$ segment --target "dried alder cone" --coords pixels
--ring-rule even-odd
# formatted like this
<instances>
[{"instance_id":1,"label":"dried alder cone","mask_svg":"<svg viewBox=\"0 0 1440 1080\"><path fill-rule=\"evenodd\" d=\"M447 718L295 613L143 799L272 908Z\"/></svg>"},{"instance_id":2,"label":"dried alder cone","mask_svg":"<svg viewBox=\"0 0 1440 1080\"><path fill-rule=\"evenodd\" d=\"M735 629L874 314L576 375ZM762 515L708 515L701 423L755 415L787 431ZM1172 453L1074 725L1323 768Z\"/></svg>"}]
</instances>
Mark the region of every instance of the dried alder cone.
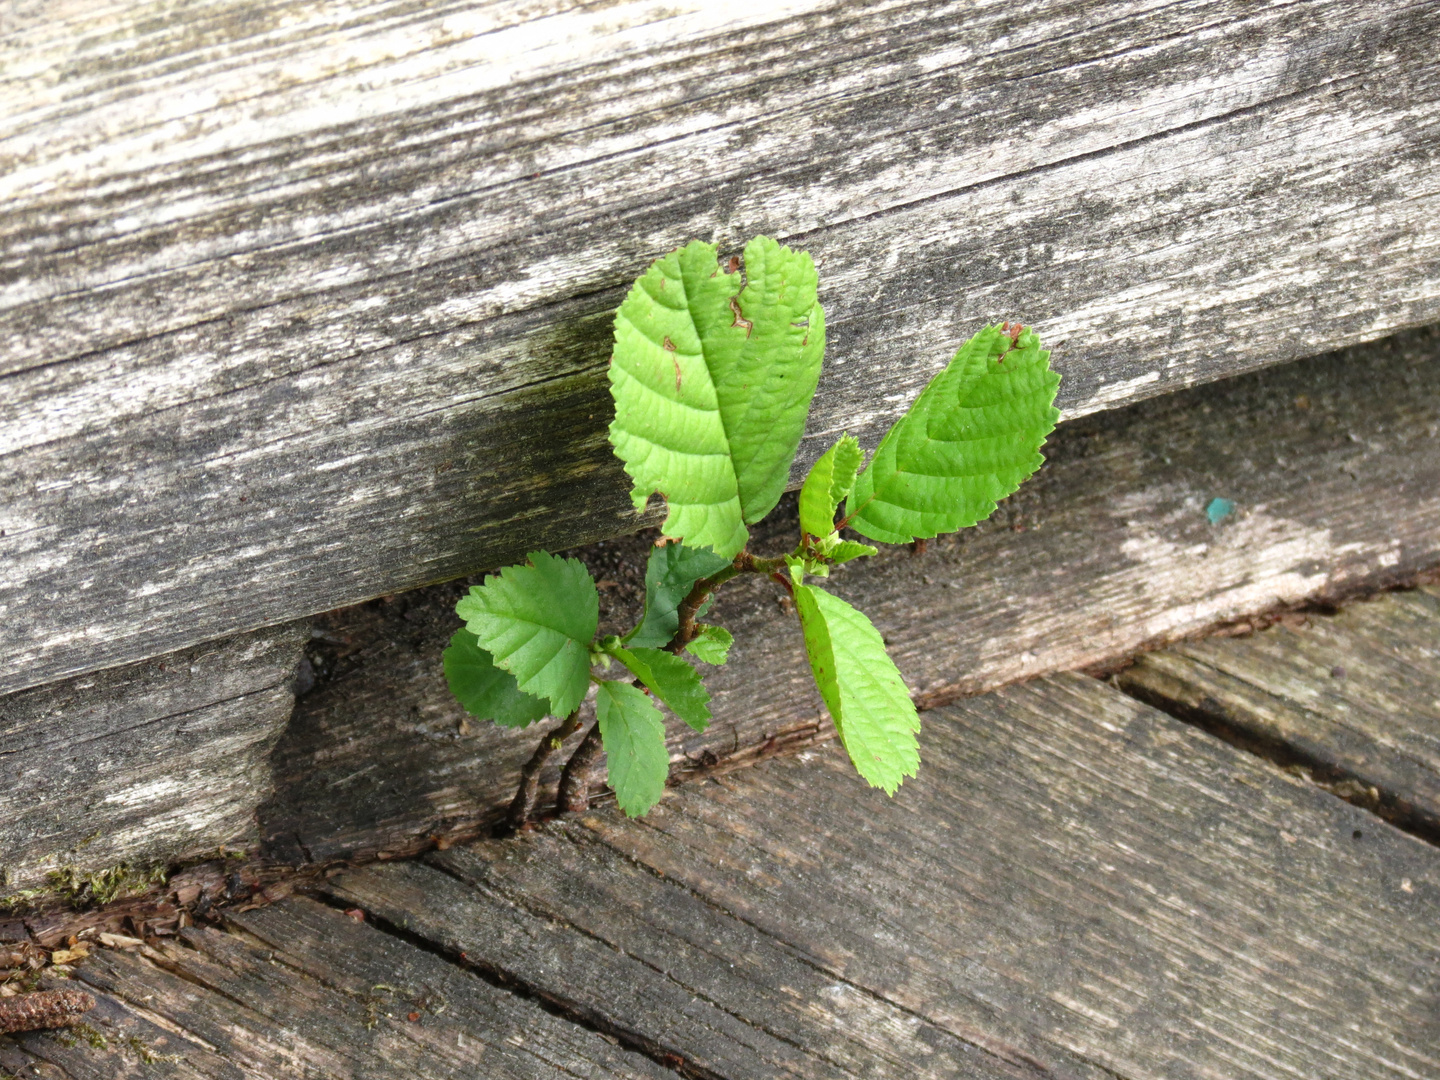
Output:
<instances>
[{"instance_id":1,"label":"dried alder cone","mask_svg":"<svg viewBox=\"0 0 1440 1080\"><path fill-rule=\"evenodd\" d=\"M842 536L845 529L880 543L907 544L978 523L1040 466L1042 445L1059 415L1053 404L1059 380L1035 334L1016 323L986 327L965 343L867 457L856 439L844 434L813 465L799 495L801 541L793 552L770 559L748 551L748 527L772 511L785 489L820 375L826 337L816 271L811 256L758 236L722 269L714 245L696 241L656 261L634 285L617 312L609 382L616 409L609 437L631 480L637 511L657 492L666 499L665 542L649 556L644 616L627 635L598 637L598 593L583 564L539 551L487 578L456 605L465 626L454 635L443 662L452 692L473 715L520 728L548 714L567 718L543 740L525 771L509 819L518 828L534 808L536 775L551 751L579 728L578 711L594 683L597 721L565 771L563 808L583 807L590 763L603 743L611 785L626 814L642 815L660 799L670 769L661 705L698 731L710 723L709 695L691 658L710 665L725 664L733 638L724 628L699 622L715 590L740 573L767 574L791 594L816 684L856 769L870 784L891 794L918 769L918 714L878 631L861 612L806 578L827 578L831 567L878 553L876 547Z\"/></svg>"},{"instance_id":2,"label":"dried alder cone","mask_svg":"<svg viewBox=\"0 0 1440 1080\"><path fill-rule=\"evenodd\" d=\"M90 993L69 989L28 993L8 998L0 998L0 1032L10 1033L59 1028L77 1023L81 1015L95 1006L95 999Z\"/></svg>"}]
</instances>

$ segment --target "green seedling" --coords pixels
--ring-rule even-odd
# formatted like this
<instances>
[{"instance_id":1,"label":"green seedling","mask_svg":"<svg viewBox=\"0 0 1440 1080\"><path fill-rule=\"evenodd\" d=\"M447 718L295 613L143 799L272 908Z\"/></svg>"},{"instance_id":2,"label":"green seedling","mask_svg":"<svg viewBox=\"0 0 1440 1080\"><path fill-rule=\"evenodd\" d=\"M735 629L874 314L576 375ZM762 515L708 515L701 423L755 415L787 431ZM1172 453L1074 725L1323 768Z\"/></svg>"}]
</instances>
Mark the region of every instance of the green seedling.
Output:
<instances>
[{"instance_id":1,"label":"green seedling","mask_svg":"<svg viewBox=\"0 0 1440 1080\"><path fill-rule=\"evenodd\" d=\"M879 632L862 612L808 579L827 577L834 566L877 554L877 548L844 535L846 531L879 543L903 545L981 522L1043 462L1040 449L1059 415L1053 404L1059 379L1035 333L1018 325L987 326L964 344L866 458L859 441L845 433L812 465L799 496L800 543L788 554L765 559L748 551L749 528L775 508L787 484L822 368L826 329L812 258L761 236L722 269L713 245L697 241L658 260L635 282L616 314L609 383L616 410L609 438L630 479L637 512L657 493L665 498L664 541L648 557L644 616L626 635L599 637L597 588L581 562L539 551L487 578L456 605L464 624L444 654L444 667L452 692L473 716L520 728L551 714L565 719L543 739L527 766L507 820L518 828L533 812L539 768L580 726L580 709L594 684L596 721L563 770L558 809L584 809L590 772L603 747L611 786L625 814L643 815L660 799L670 770L661 705L699 732L712 718L699 666L726 664L733 638L724 628L698 622L718 588L740 574L767 574L790 596L818 690L859 776L890 794L918 770L918 713Z\"/></svg>"}]
</instances>

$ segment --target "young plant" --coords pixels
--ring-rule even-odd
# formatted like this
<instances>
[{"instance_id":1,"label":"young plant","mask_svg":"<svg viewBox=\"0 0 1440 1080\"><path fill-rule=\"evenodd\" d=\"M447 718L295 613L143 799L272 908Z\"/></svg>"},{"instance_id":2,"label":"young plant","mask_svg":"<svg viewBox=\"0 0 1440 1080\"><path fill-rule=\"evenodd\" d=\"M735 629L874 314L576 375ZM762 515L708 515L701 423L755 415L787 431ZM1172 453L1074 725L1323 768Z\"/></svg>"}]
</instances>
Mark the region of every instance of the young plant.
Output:
<instances>
[{"instance_id":1,"label":"young plant","mask_svg":"<svg viewBox=\"0 0 1440 1080\"><path fill-rule=\"evenodd\" d=\"M580 728L580 706L594 683L597 719L563 770L558 802L561 812L586 807L590 769L603 749L619 806L629 815L642 815L660 799L670 768L660 703L699 732L710 722L709 695L686 654L707 665L725 664L732 637L724 628L698 622L718 587L739 574L767 574L791 595L815 682L855 767L865 780L891 794L918 770L918 715L902 678L867 616L806 578L825 578L831 567L878 553L875 547L842 537L845 528L873 541L901 545L981 522L1042 463L1040 448L1059 415L1053 404L1059 379L1034 333L1019 325L987 326L964 344L882 439L866 464L858 440L844 433L812 466L799 495L800 541L791 553L764 559L748 551L749 528L773 509L785 489L821 370L826 331L811 257L759 236L722 269L713 245L697 241L658 260L636 281L617 313L609 383L616 408L609 439L634 484L631 494L637 511L658 491L667 504L662 543L648 557L644 615L626 635L597 637L598 593L583 564L539 551L487 578L456 605L464 624L443 656L449 686L469 713L520 728L550 713L565 720L544 738L525 768L508 819L514 828L534 810L538 773L549 755Z\"/></svg>"}]
</instances>

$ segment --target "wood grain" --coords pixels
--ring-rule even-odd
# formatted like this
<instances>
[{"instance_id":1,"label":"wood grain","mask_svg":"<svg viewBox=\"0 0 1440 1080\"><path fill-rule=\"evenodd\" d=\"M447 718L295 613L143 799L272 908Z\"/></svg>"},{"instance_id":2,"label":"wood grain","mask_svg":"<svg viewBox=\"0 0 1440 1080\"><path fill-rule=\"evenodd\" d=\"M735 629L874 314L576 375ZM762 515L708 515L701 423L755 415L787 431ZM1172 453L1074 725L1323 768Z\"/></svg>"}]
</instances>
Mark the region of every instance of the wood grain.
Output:
<instances>
[{"instance_id":1,"label":"wood grain","mask_svg":"<svg viewBox=\"0 0 1440 1080\"><path fill-rule=\"evenodd\" d=\"M422 1080L457 1080L479 1076L521 1080L555 1080L576 1076L633 1080L659 1080L672 1074L648 1060L437 957L311 901L295 899L261 913L238 916L232 932L212 927L185 930L183 938L135 953L100 950L75 975L120 1011L150 1017L170 1032L189 1062L191 1045L206 1049L195 1057L205 1076L266 1080L389 1080L397 1075ZM86 1070L63 1063L80 1080L107 1075L99 1067L117 1055L80 1047L72 1055ZM24 1044L34 1054L49 1040L36 1037Z\"/></svg>"},{"instance_id":2,"label":"wood grain","mask_svg":"<svg viewBox=\"0 0 1440 1080\"><path fill-rule=\"evenodd\" d=\"M885 1010L904 1010L914 1039L937 1044L932 1027L970 1046L982 1062L1023 1075L1124 1078L1231 1077L1399 1078L1433 1074L1440 1067L1435 958L1440 947L1440 852L1307 784L1091 679L1053 676L927 713L920 774L892 800L862 785L835 744L672 792L646 819L630 822L613 809L519 838L426 857L443 875L414 864L353 870L332 880L337 897L533 988L622 1025L633 1023L632 998L608 985L676 987L678 1002L702 1002L805 1046L858 1046L850 1074L966 1075L889 1031ZM672 1052L722 1076L776 1075L710 1066L710 1045L688 1026L700 1015L658 995L646 999L641 1031L662 1033ZM772 1003L775 987L795 1000Z\"/></svg>"},{"instance_id":3,"label":"wood grain","mask_svg":"<svg viewBox=\"0 0 1440 1080\"><path fill-rule=\"evenodd\" d=\"M904 547L838 570L828 586L875 619L912 690L928 705L1056 670L1116 663L1139 649L1170 642L1241 616L1384 585L1440 563L1440 336L1426 330L1328 357L1289 365L1062 425L1052 440L1046 468L988 522L914 556ZM396 597L330 616L329 675L301 699L277 755L277 795L261 814L273 856L289 862L418 850L434 835L471 832L507 802L537 735L467 720L446 689L439 658L458 621L452 615L463 581ZM798 629L768 581L727 586L713 616L738 639L729 666L706 672L716 719L703 736L672 720L669 742L675 775L737 763L832 732L811 682ZM644 536L580 551L604 586L609 632L625 632L634 616L634 595L615 599L644 561L649 540ZM756 532L763 551L792 548L794 510L786 507ZM1233 501L1235 513L1212 526L1205 511L1215 496Z\"/></svg>"},{"instance_id":4,"label":"wood grain","mask_svg":"<svg viewBox=\"0 0 1440 1080\"><path fill-rule=\"evenodd\" d=\"M216 1052L216 1048L177 1028L172 1022L146 1008L146 1002L138 1001L132 1005L103 993L95 993L96 1006L85 1015L85 1028L79 1031L19 1034L0 1041L0 1066L18 1078L42 1080L153 1080L156 1076L174 1080L251 1080L256 1074ZM165 996L167 975L160 971L150 1000ZM75 983L50 978L49 985L71 987ZM95 960L97 966L106 966L104 958ZM122 966L131 961L129 957L118 960Z\"/></svg>"},{"instance_id":5,"label":"wood grain","mask_svg":"<svg viewBox=\"0 0 1440 1080\"><path fill-rule=\"evenodd\" d=\"M688 897L611 852L589 844L580 851L557 834L528 849L496 852L549 879L561 875L577 906L562 911L546 901L544 886L529 888L515 880L489 879L483 864L457 852L444 860L444 872L415 862L345 875L326 891L337 903L359 905L374 917L423 937L451 955L485 967L506 982L542 997L560 1010L629 1041L649 1045L654 1056L673 1059L689 1074L751 1080L773 1077L884 1077L914 1070L923 1077L1032 1078L1033 1069L1005 1061L879 1000L840 992L828 975L698 897ZM610 929L592 930L602 920Z\"/></svg>"},{"instance_id":6,"label":"wood grain","mask_svg":"<svg viewBox=\"0 0 1440 1080\"><path fill-rule=\"evenodd\" d=\"M7 18L0 135L0 379L0 689L13 690L496 565L536 545L564 546L634 529L619 468L603 442L608 320L624 286L657 254L699 234L730 248L761 230L804 244L820 262L833 347L801 465L840 427L873 438L980 321L1018 316L1053 342L1071 416L1440 319L1435 174L1440 135L1435 3L998 3L821 2L651 5L328 3L150 3L11 10ZM79 634L69 609L82 591L90 618Z\"/></svg>"},{"instance_id":7,"label":"wood grain","mask_svg":"<svg viewBox=\"0 0 1440 1080\"><path fill-rule=\"evenodd\" d=\"M1429 835L1440 835L1440 592L1433 588L1389 594L1331 615L1313 613L1242 638L1211 638L1145 656L1115 677L1117 685L1128 693L1304 768L1333 790Z\"/></svg>"},{"instance_id":8,"label":"wood grain","mask_svg":"<svg viewBox=\"0 0 1440 1080\"><path fill-rule=\"evenodd\" d=\"M0 697L0 876L3 896L44 885L49 874L63 868L83 877L124 864L137 872L156 862L164 866L213 852L224 845L254 849L255 811L273 789L270 754L293 709L295 672L309 627L292 624L190 648L167 656Z\"/></svg>"}]
</instances>

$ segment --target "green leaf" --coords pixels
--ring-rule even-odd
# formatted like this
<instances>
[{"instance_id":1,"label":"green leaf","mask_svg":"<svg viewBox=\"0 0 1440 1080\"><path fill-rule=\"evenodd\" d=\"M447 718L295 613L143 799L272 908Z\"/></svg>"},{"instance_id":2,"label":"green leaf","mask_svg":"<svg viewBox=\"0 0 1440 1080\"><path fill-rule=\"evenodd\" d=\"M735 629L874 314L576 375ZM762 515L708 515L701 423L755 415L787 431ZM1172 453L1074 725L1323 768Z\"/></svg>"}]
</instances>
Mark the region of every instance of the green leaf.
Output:
<instances>
[{"instance_id":1,"label":"green leaf","mask_svg":"<svg viewBox=\"0 0 1440 1080\"><path fill-rule=\"evenodd\" d=\"M852 541L839 541L826 555L834 565L839 565L859 557L878 555L878 549L872 546Z\"/></svg>"},{"instance_id":2,"label":"green leaf","mask_svg":"<svg viewBox=\"0 0 1440 1080\"><path fill-rule=\"evenodd\" d=\"M822 557L836 566L860 557L877 555L879 550L873 546L840 539L837 532L825 537L819 538L815 544L815 548Z\"/></svg>"},{"instance_id":3,"label":"green leaf","mask_svg":"<svg viewBox=\"0 0 1440 1080\"><path fill-rule=\"evenodd\" d=\"M733 637L729 631L720 626L703 624L698 627L698 634L686 647L686 651L695 656L703 662L713 666L724 665L728 659L728 652L733 643Z\"/></svg>"},{"instance_id":4,"label":"green leaf","mask_svg":"<svg viewBox=\"0 0 1440 1080\"><path fill-rule=\"evenodd\" d=\"M794 585L799 585L803 583L803 579L810 561L803 557L792 554L787 554L783 556L788 569L789 576Z\"/></svg>"},{"instance_id":5,"label":"green leaf","mask_svg":"<svg viewBox=\"0 0 1440 1080\"><path fill-rule=\"evenodd\" d=\"M638 279L617 311L610 380L616 410L609 439L633 481L632 499L639 510L656 490L666 497L669 510L661 531L694 547L709 546L728 560L741 550L749 537L746 525L762 519L782 495L818 379L825 346L823 312L816 300L817 276L810 255L784 247L768 237L756 237L745 246L745 277L718 269L715 246L697 241L658 260Z\"/></svg>"},{"instance_id":6,"label":"green leaf","mask_svg":"<svg viewBox=\"0 0 1440 1080\"><path fill-rule=\"evenodd\" d=\"M918 715L900 673L886 652L882 638L866 616L844 601L816 587L800 585L795 588L795 601L814 678L844 745L861 777L892 795L906 776L916 776L919 762L917 735L920 725Z\"/></svg>"},{"instance_id":7,"label":"green leaf","mask_svg":"<svg viewBox=\"0 0 1440 1080\"><path fill-rule=\"evenodd\" d=\"M681 544L673 543L652 548L647 562L645 611L641 621L624 640L629 644L639 647L662 647L668 644L679 627L678 608L698 580L710 576L730 564L731 559L716 555L710 548L694 548Z\"/></svg>"},{"instance_id":8,"label":"green leaf","mask_svg":"<svg viewBox=\"0 0 1440 1080\"><path fill-rule=\"evenodd\" d=\"M663 793L669 769L669 758L665 743L665 729L661 714L646 695L639 689L621 681L606 681L599 684L597 696L598 722L607 759L608 776L622 810L631 817L642 815L657 803Z\"/></svg>"},{"instance_id":9,"label":"green leaf","mask_svg":"<svg viewBox=\"0 0 1440 1080\"><path fill-rule=\"evenodd\" d=\"M710 695L703 685L698 672L678 656L653 648L628 649L614 645L609 651L639 679L682 720L697 731L704 732L712 716L708 707Z\"/></svg>"},{"instance_id":10,"label":"green leaf","mask_svg":"<svg viewBox=\"0 0 1440 1080\"><path fill-rule=\"evenodd\" d=\"M1016 345L999 327L989 326L970 339L883 438L867 468L859 476L847 504L850 528L871 539L888 543L901 543L955 531L986 519L994 510L998 501L1013 492L1044 461L1039 450L1059 415L1053 403L1060 376L1048 367L1048 354L1032 331L1020 332Z\"/></svg>"},{"instance_id":11,"label":"green leaf","mask_svg":"<svg viewBox=\"0 0 1440 1080\"><path fill-rule=\"evenodd\" d=\"M457 605L457 613L497 665L515 676L520 690L549 700L554 713L563 717L579 705L589 684L589 647L598 626L598 592L584 565L575 559L562 559L540 550L529 555L527 564L507 567L475 587Z\"/></svg>"},{"instance_id":12,"label":"green leaf","mask_svg":"<svg viewBox=\"0 0 1440 1080\"><path fill-rule=\"evenodd\" d=\"M862 457L858 441L846 433L813 465L803 485L799 499L799 515L803 532L818 538L826 537L835 531L834 520L835 508L851 492Z\"/></svg>"},{"instance_id":13,"label":"green leaf","mask_svg":"<svg viewBox=\"0 0 1440 1080\"><path fill-rule=\"evenodd\" d=\"M456 631L442 656L442 665L451 691L467 712L478 718L491 720L505 727L522 728L546 715L549 710L549 702L519 690L515 677L508 672L496 667L489 652L481 648L474 634L463 628Z\"/></svg>"}]
</instances>

